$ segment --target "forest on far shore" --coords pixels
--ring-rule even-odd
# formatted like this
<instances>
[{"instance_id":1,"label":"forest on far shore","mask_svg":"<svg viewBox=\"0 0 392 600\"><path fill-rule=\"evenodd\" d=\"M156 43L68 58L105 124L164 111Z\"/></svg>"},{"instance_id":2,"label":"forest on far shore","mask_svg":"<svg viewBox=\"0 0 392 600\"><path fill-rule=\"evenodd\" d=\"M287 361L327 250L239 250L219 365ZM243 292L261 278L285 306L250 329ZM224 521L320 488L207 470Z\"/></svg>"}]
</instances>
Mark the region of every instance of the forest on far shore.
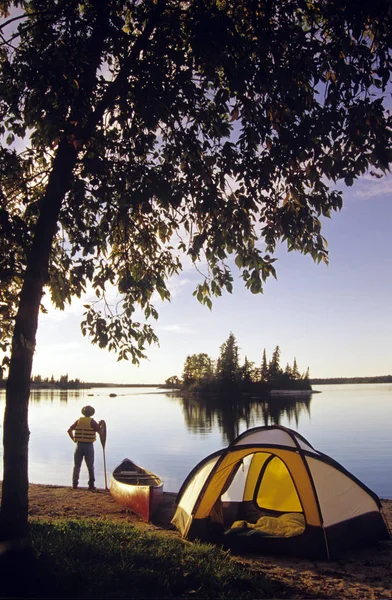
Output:
<instances>
[{"instance_id":1,"label":"forest on far shore","mask_svg":"<svg viewBox=\"0 0 392 600\"><path fill-rule=\"evenodd\" d=\"M323 384L327 385L332 384L368 384L375 383L392 383L392 375L386 375L382 376L347 377L329 378L314 378L310 380L311 384L321 385Z\"/></svg>"}]
</instances>

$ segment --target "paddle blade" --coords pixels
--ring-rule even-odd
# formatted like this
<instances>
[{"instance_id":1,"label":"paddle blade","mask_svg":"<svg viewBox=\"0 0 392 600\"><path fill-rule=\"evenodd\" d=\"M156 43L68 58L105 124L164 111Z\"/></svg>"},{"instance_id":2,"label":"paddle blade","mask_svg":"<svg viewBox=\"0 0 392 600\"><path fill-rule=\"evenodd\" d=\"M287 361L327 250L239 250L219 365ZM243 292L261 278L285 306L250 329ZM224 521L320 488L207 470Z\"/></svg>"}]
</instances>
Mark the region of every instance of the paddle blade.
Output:
<instances>
[{"instance_id":1,"label":"paddle blade","mask_svg":"<svg viewBox=\"0 0 392 600\"><path fill-rule=\"evenodd\" d=\"M100 420L102 421L99 421L100 430L99 435L102 446L104 449L106 442L106 438L107 432L106 427L106 423L104 420Z\"/></svg>"}]
</instances>

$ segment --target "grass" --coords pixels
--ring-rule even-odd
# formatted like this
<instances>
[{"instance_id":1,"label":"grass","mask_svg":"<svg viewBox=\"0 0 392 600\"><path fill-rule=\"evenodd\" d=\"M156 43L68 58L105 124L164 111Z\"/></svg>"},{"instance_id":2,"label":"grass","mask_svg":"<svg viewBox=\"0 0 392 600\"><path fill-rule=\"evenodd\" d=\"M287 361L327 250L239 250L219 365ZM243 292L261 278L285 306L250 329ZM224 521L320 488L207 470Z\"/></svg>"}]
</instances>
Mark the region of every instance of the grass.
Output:
<instances>
[{"instance_id":1,"label":"grass","mask_svg":"<svg viewBox=\"0 0 392 600\"><path fill-rule=\"evenodd\" d=\"M192 544L160 535L156 532L144 532L128 524L120 525L100 520L61 520L53 522L31 521L31 534L36 563L36 585L30 589L29 597L50 598L196 598L242 599L283 597L284 590L269 582L263 575L233 561L229 553L215 546L196 543Z\"/></svg>"}]
</instances>

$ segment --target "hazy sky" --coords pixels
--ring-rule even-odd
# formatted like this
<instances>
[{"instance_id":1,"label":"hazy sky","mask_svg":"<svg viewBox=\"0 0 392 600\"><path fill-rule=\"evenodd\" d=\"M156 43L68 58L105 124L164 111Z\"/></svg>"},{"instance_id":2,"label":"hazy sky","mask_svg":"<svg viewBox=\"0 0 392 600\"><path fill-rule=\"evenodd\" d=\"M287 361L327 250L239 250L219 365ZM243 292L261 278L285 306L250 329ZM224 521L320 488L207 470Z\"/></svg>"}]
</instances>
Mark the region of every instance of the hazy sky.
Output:
<instances>
[{"instance_id":1,"label":"hazy sky","mask_svg":"<svg viewBox=\"0 0 392 600\"><path fill-rule=\"evenodd\" d=\"M148 358L138 367L127 361L117 362L115 355L91 345L81 334L80 323L85 299L77 300L65 311L52 311L40 317L33 373L56 378L63 374L86 381L126 383L160 383L173 374L180 376L187 355L202 352L216 360L221 345L233 331L241 351L241 356L260 364L264 347L269 359L276 345L280 346L282 367L296 359L301 373L309 367L311 377L334 377L383 375L392 373L392 225L391 178L376 179L367 175L344 191L344 205L342 211L323 221L323 234L329 242L330 264L315 264L310 256L287 252L283 245L278 249L276 266L278 279L266 281L264 295L253 295L244 288L243 281L236 276L233 293L215 300L212 311L200 305L191 294L201 277L193 267L171 282L172 302L155 302L160 317L154 326L161 344L148 349Z\"/></svg>"}]
</instances>

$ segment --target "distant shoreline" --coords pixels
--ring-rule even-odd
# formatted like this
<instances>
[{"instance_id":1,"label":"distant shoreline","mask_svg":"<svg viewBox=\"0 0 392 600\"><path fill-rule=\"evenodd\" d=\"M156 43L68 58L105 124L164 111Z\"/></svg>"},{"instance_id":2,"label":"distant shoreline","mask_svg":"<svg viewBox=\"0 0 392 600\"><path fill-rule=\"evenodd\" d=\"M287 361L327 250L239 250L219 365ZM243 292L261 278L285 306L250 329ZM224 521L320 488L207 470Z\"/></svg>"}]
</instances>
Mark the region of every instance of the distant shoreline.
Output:
<instances>
[{"instance_id":1,"label":"distant shoreline","mask_svg":"<svg viewBox=\"0 0 392 600\"><path fill-rule=\"evenodd\" d=\"M50 389L66 391L69 390L99 388L157 388L169 390L173 388L163 383L135 384L129 384L94 382L80 382L79 386L64 386L54 383L31 383L31 389L38 390ZM362 377L334 378L314 378L309 380L311 385L327 385L350 384L367 384L392 383L392 375L386 375L384 376ZM316 390L272 390L273 394L292 393L316 393ZM5 389L7 380L0 380L0 389Z\"/></svg>"},{"instance_id":2,"label":"distant shoreline","mask_svg":"<svg viewBox=\"0 0 392 600\"><path fill-rule=\"evenodd\" d=\"M77 385L61 385L54 383L31 383L31 390L58 390L62 391L87 389L96 388L158 388L171 389L163 384L129 384L107 383L81 382ZM5 389L7 381L2 379L0 382L0 389Z\"/></svg>"},{"instance_id":3,"label":"distant shoreline","mask_svg":"<svg viewBox=\"0 0 392 600\"><path fill-rule=\"evenodd\" d=\"M310 385L324 385L347 384L361 384L384 383L392 383L392 375L384 375L386 376L360 377L338 378L316 378L310 379Z\"/></svg>"}]
</instances>

